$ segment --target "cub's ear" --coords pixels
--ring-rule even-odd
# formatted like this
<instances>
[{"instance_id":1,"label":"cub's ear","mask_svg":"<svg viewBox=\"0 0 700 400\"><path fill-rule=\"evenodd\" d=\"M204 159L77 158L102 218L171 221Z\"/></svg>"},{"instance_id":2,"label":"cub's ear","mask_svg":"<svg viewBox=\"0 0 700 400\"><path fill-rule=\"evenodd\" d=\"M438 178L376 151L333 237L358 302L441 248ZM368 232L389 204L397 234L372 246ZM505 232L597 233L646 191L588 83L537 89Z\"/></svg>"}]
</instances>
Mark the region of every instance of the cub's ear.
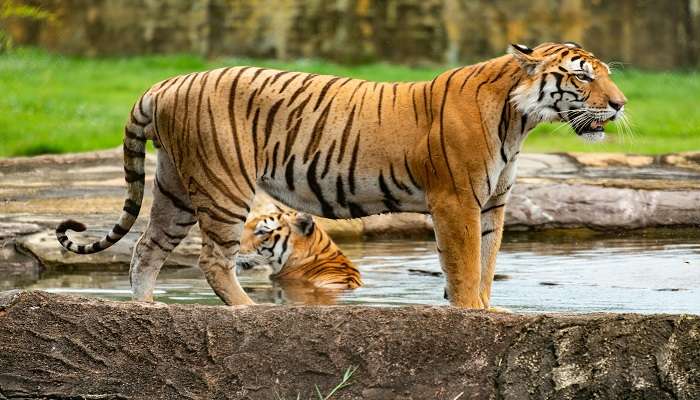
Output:
<instances>
[{"instance_id":1,"label":"cub's ear","mask_svg":"<svg viewBox=\"0 0 700 400\"><path fill-rule=\"evenodd\" d=\"M534 50L525 45L519 44L511 44L508 51L518 62L523 69L530 75L535 74L538 68L542 63L542 59L539 58L532 55Z\"/></svg>"},{"instance_id":2,"label":"cub's ear","mask_svg":"<svg viewBox=\"0 0 700 400\"><path fill-rule=\"evenodd\" d=\"M273 202L264 202L258 207L256 207L256 214L260 215L275 214L279 214L284 213L284 210L277 204Z\"/></svg>"},{"instance_id":3,"label":"cub's ear","mask_svg":"<svg viewBox=\"0 0 700 400\"><path fill-rule=\"evenodd\" d=\"M299 232L305 236L309 235L314 232L315 227L315 223L311 215L304 213L298 213L294 222L295 227L297 228Z\"/></svg>"}]
</instances>

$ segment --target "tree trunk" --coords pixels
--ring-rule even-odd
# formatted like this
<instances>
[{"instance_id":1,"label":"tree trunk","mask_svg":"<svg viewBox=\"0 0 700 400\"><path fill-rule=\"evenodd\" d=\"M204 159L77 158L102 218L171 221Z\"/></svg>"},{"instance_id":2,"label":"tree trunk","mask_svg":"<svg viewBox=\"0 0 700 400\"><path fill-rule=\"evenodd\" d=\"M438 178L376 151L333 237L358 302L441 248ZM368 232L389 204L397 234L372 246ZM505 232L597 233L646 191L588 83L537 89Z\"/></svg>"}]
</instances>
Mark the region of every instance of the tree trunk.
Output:
<instances>
[{"instance_id":1,"label":"tree trunk","mask_svg":"<svg viewBox=\"0 0 700 400\"><path fill-rule=\"evenodd\" d=\"M538 398L561 399L696 399L700 397L700 316L611 314L573 315L518 315L468 311L446 307L316 307L260 306L242 307L141 304L32 292L13 291L0 294L0 398L193 398L274 399L318 398L313 393L315 383L325 392L337 384L348 367L358 366L348 386L331 399L515 399Z\"/></svg>"}]
</instances>

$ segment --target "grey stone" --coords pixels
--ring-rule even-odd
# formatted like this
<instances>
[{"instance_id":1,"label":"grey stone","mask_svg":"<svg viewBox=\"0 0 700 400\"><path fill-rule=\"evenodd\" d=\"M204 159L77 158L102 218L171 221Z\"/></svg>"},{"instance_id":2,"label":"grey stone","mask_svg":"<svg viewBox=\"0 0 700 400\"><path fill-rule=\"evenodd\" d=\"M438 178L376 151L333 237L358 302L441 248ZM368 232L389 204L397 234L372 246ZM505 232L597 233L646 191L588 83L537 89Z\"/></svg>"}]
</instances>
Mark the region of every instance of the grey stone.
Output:
<instances>
[{"instance_id":1,"label":"grey stone","mask_svg":"<svg viewBox=\"0 0 700 400\"><path fill-rule=\"evenodd\" d=\"M511 229L576 228L609 229L630 229L667 226L700 226L700 190L684 191L641 190L625 188L615 188L587 185L572 185L564 183L545 183L537 185L516 185L506 213L506 227Z\"/></svg>"},{"instance_id":2,"label":"grey stone","mask_svg":"<svg viewBox=\"0 0 700 400\"><path fill-rule=\"evenodd\" d=\"M7 290L22 285L30 284L36 282L42 269L39 260L17 249L15 243L10 240L0 240L0 275L3 279L0 279L0 290Z\"/></svg>"}]
</instances>

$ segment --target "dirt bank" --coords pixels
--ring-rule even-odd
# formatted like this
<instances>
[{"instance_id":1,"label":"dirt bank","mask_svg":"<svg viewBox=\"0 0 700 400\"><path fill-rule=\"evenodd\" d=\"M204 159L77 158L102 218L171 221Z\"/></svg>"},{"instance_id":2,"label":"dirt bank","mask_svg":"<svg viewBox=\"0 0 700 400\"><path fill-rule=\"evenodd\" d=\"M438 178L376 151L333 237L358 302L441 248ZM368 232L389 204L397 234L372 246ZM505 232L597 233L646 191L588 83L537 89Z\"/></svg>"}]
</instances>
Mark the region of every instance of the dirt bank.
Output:
<instances>
[{"instance_id":1,"label":"dirt bank","mask_svg":"<svg viewBox=\"0 0 700 400\"><path fill-rule=\"evenodd\" d=\"M282 398L311 397L314 383L325 389L334 386L348 367L358 366L350 387L333 399L453 399L463 392L462 399L515 399L534 398L567 399L697 399L700 395L700 317L661 315L513 315L466 311L452 308L422 307L383 308L371 307L311 307L257 306L242 308L127 303L58 295L14 291L0 294L0 398L198 398L273 399L277 391Z\"/></svg>"}]
</instances>

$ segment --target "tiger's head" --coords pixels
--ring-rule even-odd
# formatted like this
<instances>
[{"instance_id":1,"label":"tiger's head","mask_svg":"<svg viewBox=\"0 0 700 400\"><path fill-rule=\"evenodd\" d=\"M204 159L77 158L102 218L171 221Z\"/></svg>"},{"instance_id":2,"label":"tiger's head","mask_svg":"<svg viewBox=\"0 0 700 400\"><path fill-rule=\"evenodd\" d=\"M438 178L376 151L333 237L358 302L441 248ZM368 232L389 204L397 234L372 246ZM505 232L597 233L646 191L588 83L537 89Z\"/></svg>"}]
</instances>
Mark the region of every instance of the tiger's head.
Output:
<instances>
[{"instance_id":1,"label":"tiger's head","mask_svg":"<svg viewBox=\"0 0 700 400\"><path fill-rule=\"evenodd\" d=\"M592 54L574 43L568 42L562 44L548 43L540 45L533 49L523 45L515 44L511 45L510 52L525 72L524 77L513 92L511 100L519 111L540 122L557 121L567 122L579 136L592 141L602 140L605 136L604 127L607 122L624 118L624 106L628 100L611 79L609 67Z\"/></svg>"},{"instance_id":2,"label":"tiger's head","mask_svg":"<svg viewBox=\"0 0 700 400\"><path fill-rule=\"evenodd\" d=\"M246 222L241 238L240 251L236 258L236 267L246 270L261 265L269 265L275 274L279 273L286 265L295 265L312 254L314 242L312 236L317 227L313 219L310 215L293 211L277 212L258 216Z\"/></svg>"}]
</instances>

